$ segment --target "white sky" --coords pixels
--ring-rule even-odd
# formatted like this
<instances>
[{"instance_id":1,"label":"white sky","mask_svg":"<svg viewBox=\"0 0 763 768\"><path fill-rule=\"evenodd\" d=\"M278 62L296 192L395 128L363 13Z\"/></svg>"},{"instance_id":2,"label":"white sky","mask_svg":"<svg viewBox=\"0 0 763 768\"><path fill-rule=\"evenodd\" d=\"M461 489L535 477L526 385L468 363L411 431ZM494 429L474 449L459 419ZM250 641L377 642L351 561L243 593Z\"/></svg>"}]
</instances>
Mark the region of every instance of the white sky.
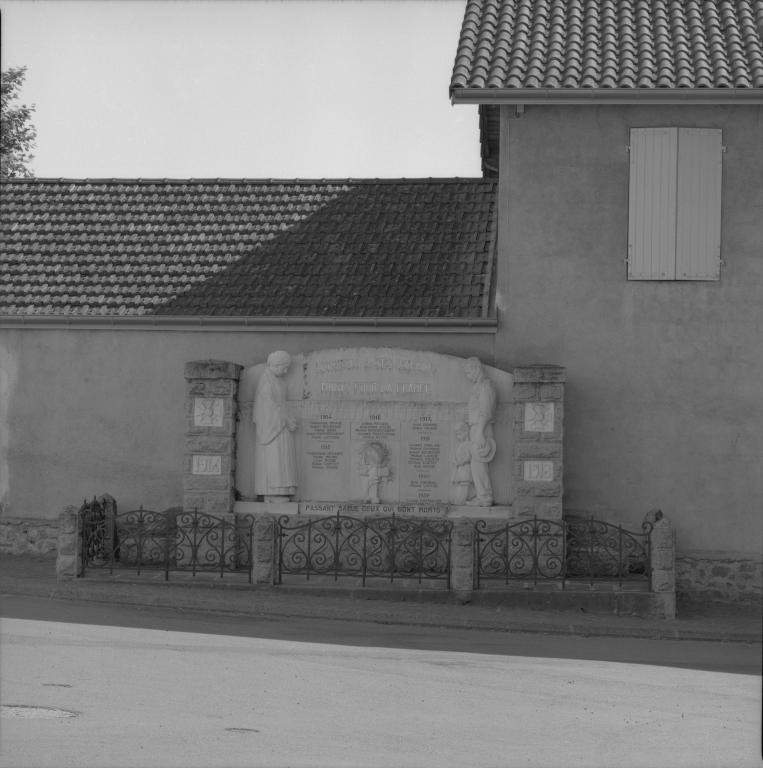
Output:
<instances>
[{"instance_id":1,"label":"white sky","mask_svg":"<svg viewBox=\"0 0 763 768\"><path fill-rule=\"evenodd\" d=\"M33 120L38 132L33 171L38 177L301 178L475 176L480 174L477 107L449 105L448 88L466 0L131 0L2 0L2 68L28 66L20 101L37 105Z\"/></svg>"}]
</instances>

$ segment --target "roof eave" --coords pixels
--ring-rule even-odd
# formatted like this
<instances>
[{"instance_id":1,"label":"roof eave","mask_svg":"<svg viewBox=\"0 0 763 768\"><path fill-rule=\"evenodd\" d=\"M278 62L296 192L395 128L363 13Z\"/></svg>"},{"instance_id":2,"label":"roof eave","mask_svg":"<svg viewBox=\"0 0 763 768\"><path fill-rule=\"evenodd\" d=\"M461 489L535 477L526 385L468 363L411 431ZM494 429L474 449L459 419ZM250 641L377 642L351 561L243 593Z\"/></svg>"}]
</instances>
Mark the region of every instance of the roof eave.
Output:
<instances>
[{"instance_id":1,"label":"roof eave","mask_svg":"<svg viewBox=\"0 0 763 768\"><path fill-rule=\"evenodd\" d=\"M214 316L192 315L137 315L129 316L0 314L0 328L15 329L90 330L223 331L267 331L369 333L496 333L498 324L496 317L404 317L302 316Z\"/></svg>"},{"instance_id":2,"label":"roof eave","mask_svg":"<svg viewBox=\"0 0 763 768\"><path fill-rule=\"evenodd\" d=\"M569 104L576 105L597 103L618 104L683 104L763 104L763 88L707 88L703 89L689 88L635 89L614 88L610 89L579 88L561 89L523 88L458 88L450 90L452 104Z\"/></svg>"}]
</instances>

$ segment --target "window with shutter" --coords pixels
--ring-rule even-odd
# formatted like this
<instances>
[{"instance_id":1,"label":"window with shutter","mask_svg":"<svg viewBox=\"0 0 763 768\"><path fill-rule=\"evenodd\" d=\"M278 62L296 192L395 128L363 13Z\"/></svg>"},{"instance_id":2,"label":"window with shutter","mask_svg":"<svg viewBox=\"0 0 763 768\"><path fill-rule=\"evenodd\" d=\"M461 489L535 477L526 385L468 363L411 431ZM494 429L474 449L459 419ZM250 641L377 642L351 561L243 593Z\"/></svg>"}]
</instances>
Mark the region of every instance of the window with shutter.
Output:
<instances>
[{"instance_id":1,"label":"window with shutter","mask_svg":"<svg viewBox=\"0 0 763 768\"><path fill-rule=\"evenodd\" d=\"M722 167L722 142L720 129L691 129L681 128L679 132L678 144L679 148L677 194L676 279L695 280L716 280L720 278L721 171Z\"/></svg>"},{"instance_id":2,"label":"window with shutter","mask_svg":"<svg viewBox=\"0 0 763 768\"><path fill-rule=\"evenodd\" d=\"M720 274L721 167L722 153L721 129L631 128L628 251L628 279L637 280L719 280Z\"/></svg>"},{"instance_id":3,"label":"window with shutter","mask_svg":"<svg viewBox=\"0 0 763 768\"><path fill-rule=\"evenodd\" d=\"M628 262L628 275L630 279L669 280L675 279L676 184L677 142L677 128L642 128L631 129Z\"/></svg>"}]
</instances>

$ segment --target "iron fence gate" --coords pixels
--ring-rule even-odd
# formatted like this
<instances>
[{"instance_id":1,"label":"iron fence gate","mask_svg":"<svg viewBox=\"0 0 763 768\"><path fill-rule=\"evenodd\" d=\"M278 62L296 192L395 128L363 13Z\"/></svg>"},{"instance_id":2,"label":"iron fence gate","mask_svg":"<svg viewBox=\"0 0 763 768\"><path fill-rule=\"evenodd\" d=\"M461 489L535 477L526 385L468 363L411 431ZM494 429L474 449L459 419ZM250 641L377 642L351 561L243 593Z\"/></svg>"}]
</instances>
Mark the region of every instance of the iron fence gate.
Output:
<instances>
[{"instance_id":1,"label":"iron fence gate","mask_svg":"<svg viewBox=\"0 0 763 768\"><path fill-rule=\"evenodd\" d=\"M228 519L196 511L178 511L156 512L143 509L122 513L107 514L104 505L95 500L84 504L79 511L81 542L80 576L84 576L87 569L108 569L112 575L115 570L156 571L164 571L166 581L171 571L198 572L235 573L248 574L248 581L252 584L254 531L255 515L229 515Z\"/></svg>"},{"instance_id":2,"label":"iron fence gate","mask_svg":"<svg viewBox=\"0 0 763 768\"><path fill-rule=\"evenodd\" d=\"M424 521L393 516L364 519L338 515L292 524L289 515L278 518L276 534L278 542L277 577L280 585L284 574L304 574L309 581L310 576L333 575L335 581L340 577L359 577L364 587L368 577L388 577L391 582L396 578L427 580L445 580L450 590L451 541L453 524L448 520Z\"/></svg>"},{"instance_id":3,"label":"iron fence gate","mask_svg":"<svg viewBox=\"0 0 763 768\"><path fill-rule=\"evenodd\" d=\"M481 581L491 580L510 581L532 581L535 586L540 581L560 581L564 590L568 581L582 582L589 581L592 587L595 581L617 581L620 587L626 582L645 582L651 592L651 552L649 535L653 526L648 521L643 524L641 533L629 531L592 518L586 521L573 522L536 519L500 525L494 521L480 520L475 523L475 585L479 590Z\"/></svg>"}]
</instances>

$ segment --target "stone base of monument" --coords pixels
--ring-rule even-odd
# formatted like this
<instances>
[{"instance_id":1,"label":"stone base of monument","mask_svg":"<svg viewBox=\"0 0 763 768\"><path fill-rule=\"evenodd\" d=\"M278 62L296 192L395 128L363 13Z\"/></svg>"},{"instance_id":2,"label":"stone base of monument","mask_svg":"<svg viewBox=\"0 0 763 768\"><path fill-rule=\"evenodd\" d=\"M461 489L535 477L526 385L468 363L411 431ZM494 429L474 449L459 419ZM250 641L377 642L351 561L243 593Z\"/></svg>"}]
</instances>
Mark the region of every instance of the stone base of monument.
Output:
<instances>
[{"instance_id":1,"label":"stone base of monument","mask_svg":"<svg viewBox=\"0 0 763 768\"><path fill-rule=\"evenodd\" d=\"M460 518L509 520L515 519L511 505L484 507L435 503L430 504L410 503L381 503L377 504L346 502L310 502L306 501L279 503L237 501L234 505L234 513L257 515L267 513L274 516L285 515L308 515L314 517L338 515L352 517L393 516L419 518L453 519Z\"/></svg>"},{"instance_id":2,"label":"stone base of monument","mask_svg":"<svg viewBox=\"0 0 763 768\"><path fill-rule=\"evenodd\" d=\"M239 515L256 515L269 514L274 516L285 515L294 515L299 514L299 504L296 502L283 502L279 503L269 502L252 502L234 501L233 513Z\"/></svg>"}]
</instances>

